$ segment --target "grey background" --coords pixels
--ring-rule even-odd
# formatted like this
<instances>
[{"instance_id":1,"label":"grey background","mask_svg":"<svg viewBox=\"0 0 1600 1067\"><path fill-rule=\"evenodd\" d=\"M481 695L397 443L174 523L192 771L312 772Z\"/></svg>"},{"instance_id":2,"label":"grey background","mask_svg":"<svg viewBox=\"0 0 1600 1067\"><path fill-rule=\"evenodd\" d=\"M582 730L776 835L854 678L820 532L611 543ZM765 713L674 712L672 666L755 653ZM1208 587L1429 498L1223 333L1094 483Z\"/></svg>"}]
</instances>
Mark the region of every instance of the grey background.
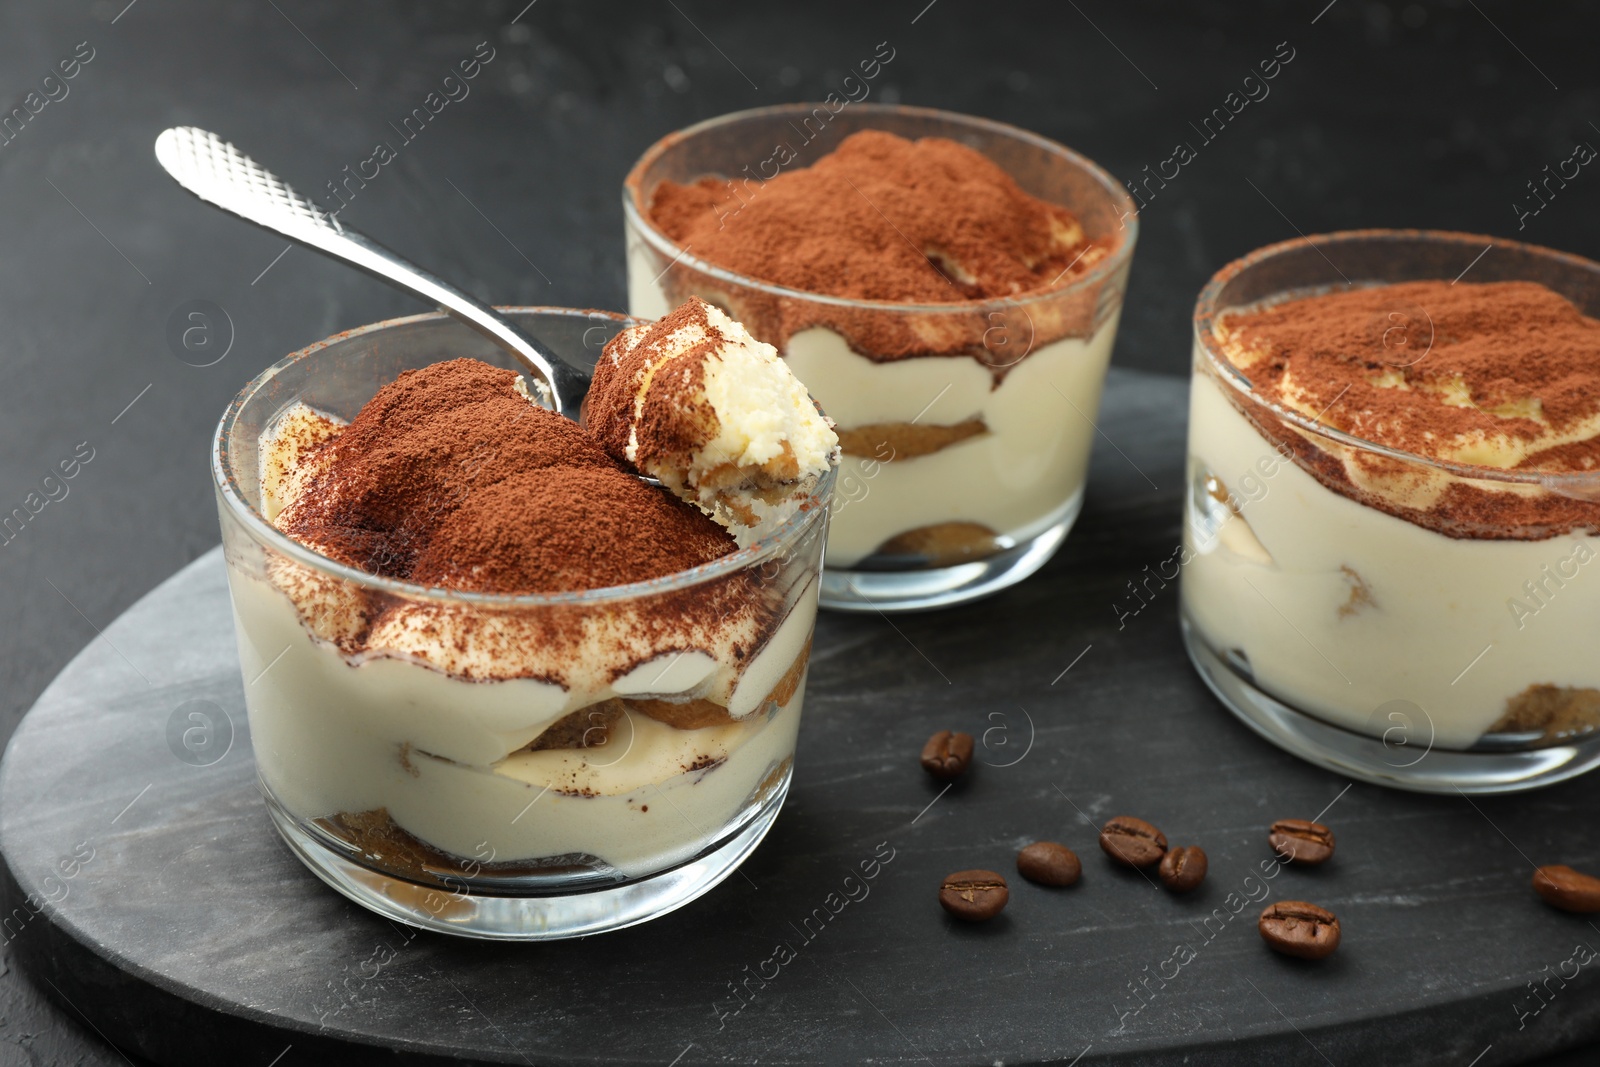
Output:
<instances>
[{"instance_id":1,"label":"grey background","mask_svg":"<svg viewBox=\"0 0 1600 1067\"><path fill-rule=\"evenodd\" d=\"M294 250L272 265L283 243L195 204L156 169L149 146L162 127L187 122L218 130L310 192L357 160L482 40L497 49L484 74L363 191L347 216L363 229L495 302L619 307L625 302L617 185L632 159L661 133L728 110L826 94L883 40L897 55L875 84L873 99L947 107L1011 121L1066 142L1125 178L1156 164L1282 40L1297 51L1264 100L1249 107L1148 205L1115 362L1175 374L1186 364L1188 306L1208 273L1237 254L1295 233L1361 226L1432 226L1513 235L1594 257L1600 250L1599 178L1585 170L1519 233L1513 200L1581 139L1600 146L1593 5L1313 3L995 5L966 0L786 5L685 0L657 3L357 3L81 0L0 7L0 102L7 111L82 40L96 51L61 101L49 104L0 155L0 512L9 512L85 440L96 457L0 554L0 729L5 735L65 661L131 602L217 540L204 449L218 413L243 382L276 357L339 329L419 309L382 285ZM0 1060L46 1064L123 1062L10 969L0 977ZM225 307L237 334L227 358L208 368L188 367L168 350L165 325L174 308L196 298Z\"/></svg>"}]
</instances>

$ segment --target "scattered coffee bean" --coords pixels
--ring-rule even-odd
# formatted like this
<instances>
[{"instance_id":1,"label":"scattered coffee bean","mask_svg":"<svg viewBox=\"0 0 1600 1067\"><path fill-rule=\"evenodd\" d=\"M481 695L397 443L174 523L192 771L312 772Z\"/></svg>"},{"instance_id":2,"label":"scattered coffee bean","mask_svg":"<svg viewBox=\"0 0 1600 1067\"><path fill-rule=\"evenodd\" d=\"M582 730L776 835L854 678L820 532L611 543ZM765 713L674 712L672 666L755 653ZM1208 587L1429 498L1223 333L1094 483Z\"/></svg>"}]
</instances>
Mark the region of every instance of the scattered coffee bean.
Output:
<instances>
[{"instance_id":1,"label":"scattered coffee bean","mask_svg":"<svg viewBox=\"0 0 1600 1067\"><path fill-rule=\"evenodd\" d=\"M1300 819L1281 819L1274 822L1269 831L1269 845L1286 860L1305 865L1319 865L1333 856L1335 846L1334 835L1328 827L1318 823Z\"/></svg>"},{"instance_id":2,"label":"scattered coffee bean","mask_svg":"<svg viewBox=\"0 0 1600 1067\"><path fill-rule=\"evenodd\" d=\"M1018 852L1016 864L1019 873L1032 882L1050 886L1070 886L1078 882L1081 874L1081 862L1073 851L1056 842L1034 842Z\"/></svg>"},{"instance_id":3,"label":"scattered coffee bean","mask_svg":"<svg viewBox=\"0 0 1600 1067\"><path fill-rule=\"evenodd\" d=\"M1184 893L1194 890L1204 881L1208 868L1207 856L1199 846L1182 846L1167 851L1160 861L1158 872L1160 879L1165 887L1173 892Z\"/></svg>"},{"instance_id":4,"label":"scattered coffee bean","mask_svg":"<svg viewBox=\"0 0 1600 1067\"><path fill-rule=\"evenodd\" d=\"M1294 957L1315 960L1329 956L1339 947L1341 936L1340 923L1334 914L1316 905L1300 901L1280 901L1270 905L1262 912L1258 922L1259 932L1268 945L1277 952Z\"/></svg>"},{"instance_id":5,"label":"scattered coffee bean","mask_svg":"<svg viewBox=\"0 0 1600 1067\"><path fill-rule=\"evenodd\" d=\"M1140 819L1127 816L1117 816L1108 821L1102 829L1099 838L1100 847L1115 861L1136 868L1146 868L1159 862L1167 849L1167 840L1164 834L1154 826Z\"/></svg>"},{"instance_id":6,"label":"scattered coffee bean","mask_svg":"<svg viewBox=\"0 0 1600 1067\"><path fill-rule=\"evenodd\" d=\"M965 772L971 761L974 749L974 739L969 733L942 730L930 737L923 747L920 759L922 767L933 777L942 781L953 781Z\"/></svg>"},{"instance_id":7,"label":"scattered coffee bean","mask_svg":"<svg viewBox=\"0 0 1600 1067\"><path fill-rule=\"evenodd\" d=\"M1009 897L1007 883L1001 875L991 871L976 869L956 872L944 878L939 895L939 901L946 911L957 918L972 922L988 920L999 914L1007 904Z\"/></svg>"},{"instance_id":8,"label":"scattered coffee bean","mask_svg":"<svg viewBox=\"0 0 1600 1067\"><path fill-rule=\"evenodd\" d=\"M1565 911L1583 914L1600 912L1600 878L1584 874L1564 865L1552 865L1539 868L1533 876L1533 888L1548 904Z\"/></svg>"}]
</instances>

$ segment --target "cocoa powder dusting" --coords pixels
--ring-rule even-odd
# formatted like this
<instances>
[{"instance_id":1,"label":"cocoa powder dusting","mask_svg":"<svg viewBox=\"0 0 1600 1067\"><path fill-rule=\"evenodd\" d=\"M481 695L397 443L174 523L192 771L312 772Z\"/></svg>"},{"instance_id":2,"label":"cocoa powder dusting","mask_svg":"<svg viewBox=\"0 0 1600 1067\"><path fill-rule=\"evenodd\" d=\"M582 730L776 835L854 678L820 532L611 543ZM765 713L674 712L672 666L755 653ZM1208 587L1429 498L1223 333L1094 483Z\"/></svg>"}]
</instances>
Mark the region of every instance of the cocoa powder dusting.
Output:
<instances>
[{"instance_id":1,"label":"cocoa powder dusting","mask_svg":"<svg viewBox=\"0 0 1600 1067\"><path fill-rule=\"evenodd\" d=\"M652 249L653 272L669 307L696 295L719 306L755 336L785 352L793 334L819 326L840 335L853 351L876 363L932 356L970 357L989 367L997 384L1025 356L1065 336L1088 339L1105 325L1118 303L1105 299L1107 286L1120 286L1120 272L1105 272L1096 283L1077 285L1120 250L1118 234L1090 239L1070 209L1029 195L1002 168L974 149L936 137L911 142L881 130L856 132L810 167L789 170L765 182L707 176L684 186L666 180L650 190L630 185L630 195L654 228L679 247L675 254ZM808 295L787 295L729 281L709 273L705 263L795 291L872 302L864 306L820 302ZM906 303L935 310L905 311Z\"/></svg>"},{"instance_id":2,"label":"cocoa powder dusting","mask_svg":"<svg viewBox=\"0 0 1600 1067\"><path fill-rule=\"evenodd\" d=\"M1600 469L1600 323L1551 290L1534 282L1458 283L1425 281L1332 292L1224 315L1215 329L1229 358L1245 373L1258 397L1313 413L1322 424L1416 455L1463 464L1553 473L1576 473ZM1340 457L1304 434L1294 433L1254 400L1240 399L1244 412L1265 436L1292 450L1298 463L1330 489L1451 538L1541 539L1578 531L1600 531L1600 506L1581 491L1570 495L1437 475L1438 499L1409 501L1404 487L1425 485L1428 475L1415 464L1363 451ZM1362 485L1356 484L1346 463L1356 464Z\"/></svg>"},{"instance_id":3,"label":"cocoa powder dusting","mask_svg":"<svg viewBox=\"0 0 1600 1067\"><path fill-rule=\"evenodd\" d=\"M910 141L880 130L855 132L813 166L784 172L756 188L738 191L725 180L710 176L685 186L667 180L654 189L649 212L658 229L702 259L756 279L808 292L879 301L938 303L1015 295L1051 287L1084 272L1094 257L1081 256L1088 244L1076 218L1065 208L1030 196L1000 167L979 152L951 140L933 137Z\"/></svg>"},{"instance_id":4,"label":"cocoa powder dusting","mask_svg":"<svg viewBox=\"0 0 1600 1067\"><path fill-rule=\"evenodd\" d=\"M449 588L503 592L544 592L578 590L644 581L707 563L733 550L732 538L700 511L618 469L558 467L515 473L473 494L447 521L440 524L419 558L410 580Z\"/></svg>"},{"instance_id":5,"label":"cocoa powder dusting","mask_svg":"<svg viewBox=\"0 0 1600 1067\"><path fill-rule=\"evenodd\" d=\"M404 373L378 393L342 432L317 448L321 469L303 494L280 513L276 524L287 534L341 562L378 575L449 588L504 594L575 591L646 580L697 566L735 550L733 539L705 515L626 473L577 425L518 394L516 373L471 359L457 359Z\"/></svg>"},{"instance_id":6,"label":"cocoa powder dusting","mask_svg":"<svg viewBox=\"0 0 1600 1067\"><path fill-rule=\"evenodd\" d=\"M1226 316L1223 328L1228 337L1252 355L1247 372L1262 395L1279 400L1286 388L1315 410L1327 409L1320 421L1372 441L1434 458L1454 459L1453 450L1476 441L1507 437L1537 450L1537 442L1594 416L1600 405L1600 321L1585 316L1564 297L1532 281L1467 284L1426 281L1329 293ZM1600 440L1592 437L1547 452L1540 450L1512 465L1541 470L1592 470L1600 453Z\"/></svg>"}]
</instances>

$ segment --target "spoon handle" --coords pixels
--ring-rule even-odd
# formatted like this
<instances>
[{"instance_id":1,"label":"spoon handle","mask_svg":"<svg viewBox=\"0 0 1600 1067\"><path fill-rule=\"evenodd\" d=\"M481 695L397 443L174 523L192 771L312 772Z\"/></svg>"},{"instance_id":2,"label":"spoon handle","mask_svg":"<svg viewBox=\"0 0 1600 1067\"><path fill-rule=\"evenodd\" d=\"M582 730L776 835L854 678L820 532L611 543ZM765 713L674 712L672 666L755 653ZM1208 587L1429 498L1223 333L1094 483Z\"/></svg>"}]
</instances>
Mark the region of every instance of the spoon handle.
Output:
<instances>
[{"instance_id":1,"label":"spoon handle","mask_svg":"<svg viewBox=\"0 0 1600 1067\"><path fill-rule=\"evenodd\" d=\"M587 384L587 379L488 306L353 229L217 135L194 127L174 127L161 132L154 145L158 161L179 184L202 200L264 228L365 271L436 306L486 336L517 358L533 375L549 407L575 418Z\"/></svg>"}]
</instances>

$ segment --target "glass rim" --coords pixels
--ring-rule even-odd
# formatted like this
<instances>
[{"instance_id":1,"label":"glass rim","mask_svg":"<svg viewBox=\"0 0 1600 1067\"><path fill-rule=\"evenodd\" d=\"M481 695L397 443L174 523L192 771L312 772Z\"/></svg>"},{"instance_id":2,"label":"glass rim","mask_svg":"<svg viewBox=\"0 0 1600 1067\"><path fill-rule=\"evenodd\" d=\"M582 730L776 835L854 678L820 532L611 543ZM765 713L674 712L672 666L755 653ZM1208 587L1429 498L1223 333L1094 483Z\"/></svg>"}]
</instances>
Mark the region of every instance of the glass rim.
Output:
<instances>
[{"instance_id":1,"label":"glass rim","mask_svg":"<svg viewBox=\"0 0 1600 1067\"><path fill-rule=\"evenodd\" d=\"M244 495L229 453L227 439L245 405L278 374L315 352L357 337L423 323L457 321L441 311L393 318L336 333L281 358L249 381L228 405L218 423L210 452L213 484L233 516L261 543L302 565L369 589L413 600L484 609L593 605L661 595L720 580L775 556L830 510L837 467L828 469L794 512L772 531L751 544L699 566L649 580L594 589L552 593L502 594L457 590L379 576L339 562L291 538L271 524ZM496 306L496 310L509 316L544 315L590 319L598 313L621 323L637 321L622 313L550 306Z\"/></svg>"},{"instance_id":2,"label":"glass rim","mask_svg":"<svg viewBox=\"0 0 1600 1067\"><path fill-rule=\"evenodd\" d=\"M1088 290L1114 276L1130 260L1139 233L1139 212L1131 196L1108 171L1087 157L1055 141L1012 124L941 109L882 103L850 104L847 110L878 115L915 115L1003 135L1041 149L1087 173L1108 196L1126 222L1125 233L1111 253L1082 276L1065 285L1007 297L996 297L926 304L856 299L792 288L752 278L691 255L654 225L641 207L644 173L668 150L686 140L734 122L760 116L802 112L808 114L825 103L794 102L725 113L669 133L651 144L631 167L623 183L623 207L626 221L659 252L670 257L672 266L680 263L718 280L780 298L852 309L891 313L965 314L1022 308Z\"/></svg>"},{"instance_id":3,"label":"glass rim","mask_svg":"<svg viewBox=\"0 0 1600 1067\"><path fill-rule=\"evenodd\" d=\"M1219 307L1219 300L1225 287L1247 271L1277 257L1308 248L1321 253L1321 247L1365 241L1404 240L1515 249L1600 274L1600 264L1581 256L1508 238L1450 230L1390 228L1367 228L1306 235L1260 247L1226 264L1212 275L1197 297L1193 315L1194 336L1215 376L1238 394L1296 428L1352 448L1441 471L1464 479L1538 485L1559 493L1576 493L1589 500L1600 480L1600 471L1570 472L1521 470L1466 463L1426 456L1375 442L1327 425L1257 393L1248 375L1229 361L1215 338L1216 321L1225 313L1246 305ZM1363 284L1359 278L1351 282L1352 288ZM1297 291L1289 288L1279 296Z\"/></svg>"}]
</instances>

